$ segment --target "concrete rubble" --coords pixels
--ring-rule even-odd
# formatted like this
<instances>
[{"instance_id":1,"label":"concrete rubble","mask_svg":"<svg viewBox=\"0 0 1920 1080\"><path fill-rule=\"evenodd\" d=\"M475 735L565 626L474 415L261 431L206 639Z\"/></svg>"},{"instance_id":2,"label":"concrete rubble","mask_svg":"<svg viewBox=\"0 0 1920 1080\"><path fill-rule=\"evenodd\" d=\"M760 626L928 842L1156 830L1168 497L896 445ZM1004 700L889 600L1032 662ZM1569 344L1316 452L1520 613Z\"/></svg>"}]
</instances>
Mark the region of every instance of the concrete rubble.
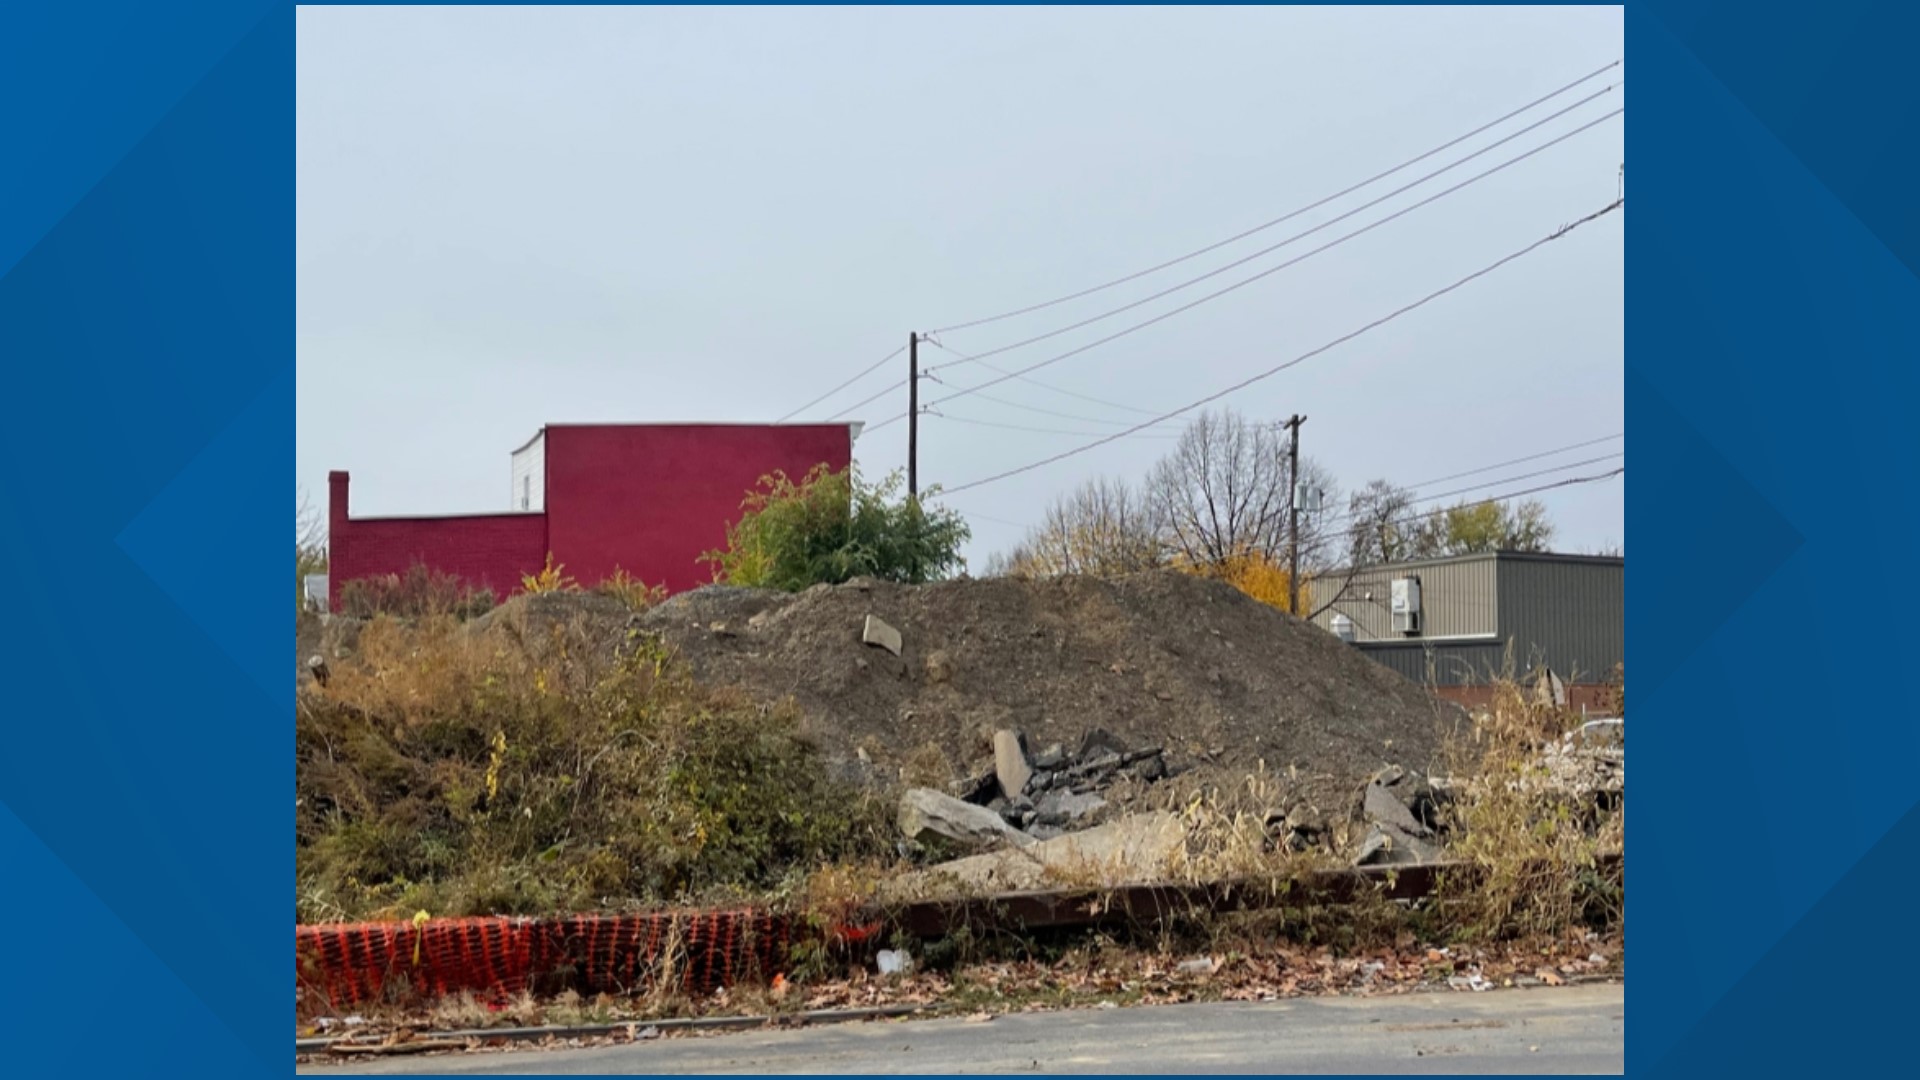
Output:
<instances>
[{"instance_id":1,"label":"concrete rubble","mask_svg":"<svg viewBox=\"0 0 1920 1080\"><path fill-rule=\"evenodd\" d=\"M1002 796L1008 799L1019 799L1025 792L1034 770L1027 762L1020 737L1014 732L1003 730L995 733L994 740L995 773Z\"/></svg>"},{"instance_id":2,"label":"concrete rubble","mask_svg":"<svg viewBox=\"0 0 1920 1080\"><path fill-rule=\"evenodd\" d=\"M1028 845L1036 842L1009 824L995 811L925 788L911 788L902 795L897 822L900 830L909 840L924 844L938 844L944 842L977 849L1003 844Z\"/></svg>"},{"instance_id":3,"label":"concrete rubble","mask_svg":"<svg viewBox=\"0 0 1920 1080\"><path fill-rule=\"evenodd\" d=\"M1617 802L1624 794L1624 724L1618 721L1595 721L1587 724L1562 740L1547 747L1540 758L1541 774L1533 780L1555 791L1577 798Z\"/></svg>"},{"instance_id":4,"label":"concrete rubble","mask_svg":"<svg viewBox=\"0 0 1920 1080\"><path fill-rule=\"evenodd\" d=\"M873 615L869 614L865 619L862 636L863 643L884 648L896 657L901 655L904 642L899 631Z\"/></svg>"},{"instance_id":5,"label":"concrete rubble","mask_svg":"<svg viewBox=\"0 0 1920 1080\"><path fill-rule=\"evenodd\" d=\"M1003 728L993 735L993 764L955 785L950 793L959 800L984 807L999 815L1008 825L1044 838L1083 824L1092 824L1095 815L1108 806L1108 801L1096 794L1124 776L1150 783L1171 775L1162 748L1129 749L1113 735L1097 727L1084 737L1078 750L1070 754L1057 744L1030 756L1023 735Z\"/></svg>"},{"instance_id":6,"label":"concrete rubble","mask_svg":"<svg viewBox=\"0 0 1920 1080\"><path fill-rule=\"evenodd\" d=\"M902 896L919 896L930 890L998 892L1065 886L1105 887L1164 879L1177 855L1184 852L1187 834L1184 822L1175 813L1155 812L1124 817L1084 830L1033 843L1019 849L1004 849L945 862L896 879L889 887Z\"/></svg>"},{"instance_id":7,"label":"concrete rubble","mask_svg":"<svg viewBox=\"0 0 1920 1080\"><path fill-rule=\"evenodd\" d=\"M1357 818L1368 827L1351 861L1358 866L1419 864L1440 861L1445 855L1440 841L1441 807L1446 798L1445 789L1417 773L1399 766L1388 766L1372 776L1359 795Z\"/></svg>"}]
</instances>

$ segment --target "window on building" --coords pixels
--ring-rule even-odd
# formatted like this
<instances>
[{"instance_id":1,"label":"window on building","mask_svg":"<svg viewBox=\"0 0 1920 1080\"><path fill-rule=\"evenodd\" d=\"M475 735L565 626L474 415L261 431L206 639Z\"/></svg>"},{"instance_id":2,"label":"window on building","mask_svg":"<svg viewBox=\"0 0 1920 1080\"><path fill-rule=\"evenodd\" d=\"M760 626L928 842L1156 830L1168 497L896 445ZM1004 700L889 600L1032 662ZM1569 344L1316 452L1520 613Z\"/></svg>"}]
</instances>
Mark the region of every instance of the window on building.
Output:
<instances>
[{"instance_id":1,"label":"window on building","mask_svg":"<svg viewBox=\"0 0 1920 1080\"><path fill-rule=\"evenodd\" d=\"M522 480L521 505L521 510L530 510L530 491L531 479L530 475L523 475Z\"/></svg>"}]
</instances>

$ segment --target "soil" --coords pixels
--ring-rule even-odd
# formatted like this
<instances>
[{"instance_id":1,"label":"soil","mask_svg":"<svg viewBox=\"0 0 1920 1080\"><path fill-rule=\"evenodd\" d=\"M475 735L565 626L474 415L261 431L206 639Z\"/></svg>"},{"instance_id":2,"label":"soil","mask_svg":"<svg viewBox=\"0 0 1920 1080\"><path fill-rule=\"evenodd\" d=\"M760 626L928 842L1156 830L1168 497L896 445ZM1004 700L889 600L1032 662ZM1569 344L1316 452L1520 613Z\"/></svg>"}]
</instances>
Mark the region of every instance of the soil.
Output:
<instances>
[{"instance_id":1,"label":"soil","mask_svg":"<svg viewBox=\"0 0 1920 1080\"><path fill-rule=\"evenodd\" d=\"M468 624L476 632L502 632L535 649L551 626L567 624L610 649L637 630L660 633L703 683L735 686L759 701L795 700L805 731L836 769L880 784L929 781L928 768L956 779L992 762L992 732L1005 727L1024 734L1031 754L1058 742L1071 753L1093 729L1103 729L1131 748L1162 747L1180 782L1154 786L1183 797L1199 783L1231 787L1263 763L1286 799L1301 798L1328 808L1344 805L1371 774L1392 763L1426 773L1436 762L1446 730L1465 714L1320 629L1253 600L1224 583L1173 572L1153 572L1119 578L967 579L910 587L861 579L798 594L714 585L681 594L640 615L612 598L588 593L522 595ZM312 655L351 656L358 620L302 616L297 641L300 674ZM901 656L861 641L869 614L901 632Z\"/></svg>"},{"instance_id":2,"label":"soil","mask_svg":"<svg viewBox=\"0 0 1920 1080\"><path fill-rule=\"evenodd\" d=\"M799 593L710 587L677 596L636 619L638 626L663 633L703 681L735 685L763 699L792 695L827 757L843 761L863 750L874 764L890 770L932 746L958 774L991 759L991 733L1003 727L1023 733L1032 752L1058 742L1072 751L1091 729L1104 728L1130 747L1164 747L1173 763L1241 777L1259 764L1317 795L1351 791L1386 764L1428 771L1458 710L1316 627L1253 600L1224 583L1169 571L1118 578L986 579L908 586L861 580ZM861 643L868 614L901 631L902 655Z\"/></svg>"}]
</instances>

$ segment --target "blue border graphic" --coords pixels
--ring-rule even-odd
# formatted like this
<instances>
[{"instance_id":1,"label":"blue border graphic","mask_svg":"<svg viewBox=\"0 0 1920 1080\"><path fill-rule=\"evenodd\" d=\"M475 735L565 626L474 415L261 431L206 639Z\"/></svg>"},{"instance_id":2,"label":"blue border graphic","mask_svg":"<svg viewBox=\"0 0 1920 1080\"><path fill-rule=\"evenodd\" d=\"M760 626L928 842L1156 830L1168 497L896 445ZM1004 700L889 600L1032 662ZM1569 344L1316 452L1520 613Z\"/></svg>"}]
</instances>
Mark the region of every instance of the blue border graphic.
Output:
<instances>
[{"instance_id":1,"label":"blue border graphic","mask_svg":"<svg viewBox=\"0 0 1920 1080\"><path fill-rule=\"evenodd\" d=\"M293 415L293 9L284 3L230 2L182 6L125 3L8 5L0 20L0 353L6 378L0 553L11 586L0 647L0 921L13 932L0 983L0 1026L21 1076L80 1065L110 1072L244 1075L287 1068L290 737L283 554ZM1652 1074L1875 1067L1905 1031L1904 887L1920 848L1920 726L1912 721L1913 660L1898 646L1912 601L1901 558L1916 535L1914 365L1920 358L1920 85L1906 73L1920 18L1908 5L1847 0L1816 6L1681 2L1629 5L1627 58L1636 70L1626 377L1635 468L1630 619L1636 738L1630 1069Z\"/></svg>"}]
</instances>

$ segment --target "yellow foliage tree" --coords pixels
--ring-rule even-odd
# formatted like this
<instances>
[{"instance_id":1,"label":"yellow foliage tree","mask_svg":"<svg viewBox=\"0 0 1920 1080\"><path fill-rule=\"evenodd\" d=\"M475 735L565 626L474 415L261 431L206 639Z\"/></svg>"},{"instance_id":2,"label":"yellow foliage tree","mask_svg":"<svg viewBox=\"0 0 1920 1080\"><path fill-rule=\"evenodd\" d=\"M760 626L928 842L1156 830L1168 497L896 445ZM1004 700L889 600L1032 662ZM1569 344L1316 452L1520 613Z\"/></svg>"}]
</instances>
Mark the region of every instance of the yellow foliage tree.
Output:
<instances>
[{"instance_id":1,"label":"yellow foliage tree","mask_svg":"<svg viewBox=\"0 0 1920 1080\"><path fill-rule=\"evenodd\" d=\"M1312 610L1310 582L1303 576L1299 592L1300 611L1292 611L1289 606L1289 571L1261 552L1241 552L1214 563L1200 564L1181 561L1176 563L1177 568L1185 572L1222 580L1259 602L1298 615Z\"/></svg>"}]
</instances>

